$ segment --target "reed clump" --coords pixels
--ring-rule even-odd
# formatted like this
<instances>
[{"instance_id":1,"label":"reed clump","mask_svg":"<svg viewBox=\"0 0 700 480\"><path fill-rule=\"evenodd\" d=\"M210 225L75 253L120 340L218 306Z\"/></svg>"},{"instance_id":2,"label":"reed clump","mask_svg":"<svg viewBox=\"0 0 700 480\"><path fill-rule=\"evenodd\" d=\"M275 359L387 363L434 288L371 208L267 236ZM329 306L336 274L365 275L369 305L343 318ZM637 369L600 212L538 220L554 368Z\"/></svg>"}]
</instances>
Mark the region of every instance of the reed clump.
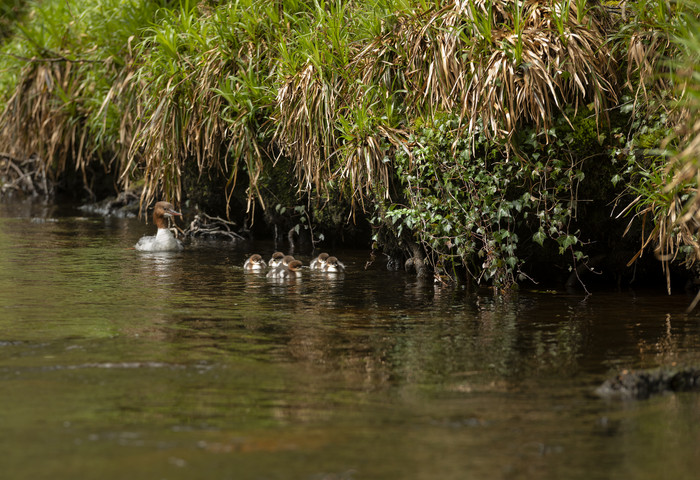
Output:
<instances>
[{"instance_id":1,"label":"reed clump","mask_svg":"<svg viewBox=\"0 0 700 480\"><path fill-rule=\"evenodd\" d=\"M101 2L80 1L68 2L50 0L46 2L29 3L31 14L4 47L0 59L0 96L5 107L0 115L0 142L12 156L21 158L38 157L43 169L56 181L66 172L78 172L82 178L82 184L89 194L95 177L101 172L123 170L138 110L130 93L138 89L133 76L133 35L151 22L158 7L155 2L105 0Z\"/></svg>"},{"instance_id":2,"label":"reed clump","mask_svg":"<svg viewBox=\"0 0 700 480\"><path fill-rule=\"evenodd\" d=\"M46 173L56 179L77 173L88 192L98 171L113 173L119 190L141 185L142 207L161 197L180 203L194 195L182 186L185 174L224 178L220 204L228 215L251 218L256 209L294 212L306 221L324 218L343 223L353 215L364 215L376 225L375 242L393 245L392 255L418 256L446 279L465 273L483 283L507 287L529 276L525 252L537 246L557 251L563 265L574 269L592 253L584 241L586 221L578 215L580 189L619 198L619 204L641 197L626 210L641 219L654 200L648 180L668 163L651 154L673 130L661 120L681 118L676 100L687 99L666 60L694 48L679 40L690 37L694 5L659 1L601 2L581 0L457 0L446 2L410 0L347 1L333 0L233 0L221 2L129 0L48 0L26 4L27 15L8 20L16 29L3 41L0 59L0 96L6 105L0 116L0 142L13 158L37 157ZM693 167L684 162L676 178L692 196L697 190ZM694 145L690 136L676 135L666 148ZM605 188L590 187L591 178L601 183L600 170L609 173ZM657 227L670 210L668 202L653 217ZM333 230L337 225L306 225L306 229ZM280 177L287 177L288 191L277 192ZM657 232L661 238L672 239L674 227ZM340 216L336 199L352 210ZM692 236L684 236L681 245L695 245Z\"/></svg>"}]
</instances>

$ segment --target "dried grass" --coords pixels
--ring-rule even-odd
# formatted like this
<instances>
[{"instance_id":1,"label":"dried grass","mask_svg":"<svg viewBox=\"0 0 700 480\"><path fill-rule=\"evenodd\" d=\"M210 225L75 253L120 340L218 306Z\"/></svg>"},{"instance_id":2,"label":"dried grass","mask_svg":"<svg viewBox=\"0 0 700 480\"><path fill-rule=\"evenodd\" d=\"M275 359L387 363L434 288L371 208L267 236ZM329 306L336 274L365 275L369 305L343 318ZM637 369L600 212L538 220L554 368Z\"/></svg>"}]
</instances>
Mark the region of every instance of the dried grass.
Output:
<instances>
[{"instance_id":1,"label":"dried grass","mask_svg":"<svg viewBox=\"0 0 700 480\"><path fill-rule=\"evenodd\" d=\"M553 17L558 14L548 2L525 1L516 13L511 2L489 2L481 1L452 1L436 11L399 14L380 36L347 54L348 64L335 64L334 52L321 49L320 58L332 59L321 63L311 60L285 79L277 95L275 143L297 164L296 174L300 191L325 193L325 184L348 179L353 199L361 200L369 192L378 192L377 185L385 185L380 194L387 196L391 170L385 159L388 149L405 147L408 136L381 111L388 102L398 105L403 118L417 118L459 110L468 136L483 131L491 136L509 139L526 123L534 123L546 133L552 119L568 107L592 104L598 118L604 117L607 104L617 100L617 79L602 27L603 10L588 11L579 23L576 8L569 9L562 34L554 26Z\"/></svg>"},{"instance_id":2,"label":"dried grass","mask_svg":"<svg viewBox=\"0 0 700 480\"><path fill-rule=\"evenodd\" d=\"M641 219L643 226L650 225L647 232L643 227L641 248L629 264L641 256L647 247L653 246L655 255L661 262L667 278L667 290L671 292L670 275L671 263L680 259L690 268L700 260L700 199L698 193L700 182L700 122L697 118L700 107L700 93L698 60L700 56L699 24L697 20L698 6L692 3L679 3L685 10L673 11L670 4L656 1L649 12L639 13L646 27L629 36L627 86L634 91L635 109L640 103L649 106L660 105L652 113L662 109L675 132L665 141L664 148L674 149L673 145L679 146L675 154L670 154L654 186L655 190L639 196L627 206L626 211L646 201L647 205L635 214L632 220ZM677 102L658 102L659 93L676 96ZM700 293L689 309L693 309L700 300Z\"/></svg>"},{"instance_id":3,"label":"dried grass","mask_svg":"<svg viewBox=\"0 0 700 480\"><path fill-rule=\"evenodd\" d=\"M549 2L525 1L516 6L515 2L487 2L483 0L454 1L426 17L422 15L404 16L397 21L395 27L361 52L362 60L355 60L368 68L362 81L378 83L390 77L391 87L405 91L406 112L409 117L433 114L438 111L460 111L468 136L482 132L494 137L511 139L521 125L533 123L546 133L552 119L569 107L592 104L599 120L605 117L607 105L616 101L618 89L615 64L608 49L603 25L606 21L606 11L595 9L580 15L572 2L560 34L554 23L555 16L563 14Z\"/></svg>"},{"instance_id":4,"label":"dried grass","mask_svg":"<svg viewBox=\"0 0 700 480\"><path fill-rule=\"evenodd\" d=\"M142 205L150 204L158 195L180 202L182 198L182 176L187 164L193 162L200 175L213 171L228 177L226 195L228 207L241 170L246 172L248 183L248 206L250 211L255 199L263 203L257 186L266 155L262 111L269 106L266 63L270 47L264 32L258 32L257 17L251 15L243 4L232 4L219 9L183 5L179 11L168 11L169 15L144 43L142 55L148 59L138 71L137 78L143 87L136 100L142 117L138 123L130 151L130 161L123 173L123 179L135 174L144 176L145 184L142 195Z\"/></svg>"},{"instance_id":5,"label":"dried grass","mask_svg":"<svg viewBox=\"0 0 700 480\"><path fill-rule=\"evenodd\" d=\"M573 106L576 111L580 105L592 103L599 122L604 117L607 103L617 101L615 67L605 43L605 36L593 17L585 16L583 25L578 23L575 9L571 9L564 33L560 34L552 24L557 12L544 2L526 2L522 14L522 31L496 30L493 37L509 48L495 49L490 52L484 52L481 45L475 44L470 49L470 81L462 93L462 115L466 120L469 132L473 134L483 125L485 133L498 137L511 138L521 124L533 123L545 133L549 130L551 120L568 106ZM514 50L516 46L521 63L513 62ZM505 19L510 16L506 9L499 12Z\"/></svg>"},{"instance_id":6,"label":"dried grass","mask_svg":"<svg viewBox=\"0 0 700 480\"><path fill-rule=\"evenodd\" d=\"M94 151L90 131L81 120L86 115L81 99L85 85L80 75L78 63L62 58L29 60L22 71L20 80L0 117L0 143L7 146L7 153L18 158L38 158L43 165L43 170L52 182L72 165L75 170L82 173L84 185L89 190L90 183L87 173L87 168L97 157Z\"/></svg>"},{"instance_id":7,"label":"dried grass","mask_svg":"<svg viewBox=\"0 0 700 480\"><path fill-rule=\"evenodd\" d=\"M315 188L319 192L324 191L325 183L331 175L331 160L337 148L334 126L336 113L342 103L338 93L343 87L342 82L332 83L324 80L316 65L309 62L295 75L288 78L278 89L276 127L272 140L280 147L281 153L295 160L295 173L298 180L300 190L310 191Z\"/></svg>"}]
</instances>

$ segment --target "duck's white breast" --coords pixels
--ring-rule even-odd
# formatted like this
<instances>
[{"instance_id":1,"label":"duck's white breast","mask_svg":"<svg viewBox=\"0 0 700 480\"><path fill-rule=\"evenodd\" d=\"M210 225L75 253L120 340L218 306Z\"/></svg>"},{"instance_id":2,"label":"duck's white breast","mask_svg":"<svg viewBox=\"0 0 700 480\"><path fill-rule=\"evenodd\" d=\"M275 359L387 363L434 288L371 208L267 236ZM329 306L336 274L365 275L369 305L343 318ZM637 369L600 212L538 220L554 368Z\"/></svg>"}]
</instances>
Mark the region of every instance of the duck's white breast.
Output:
<instances>
[{"instance_id":1,"label":"duck's white breast","mask_svg":"<svg viewBox=\"0 0 700 480\"><path fill-rule=\"evenodd\" d=\"M139 239L135 247L136 250L153 252L164 251L180 251L183 247L179 240L176 239L170 230L163 228L164 229L158 229L156 236L145 236Z\"/></svg>"}]
</instances>

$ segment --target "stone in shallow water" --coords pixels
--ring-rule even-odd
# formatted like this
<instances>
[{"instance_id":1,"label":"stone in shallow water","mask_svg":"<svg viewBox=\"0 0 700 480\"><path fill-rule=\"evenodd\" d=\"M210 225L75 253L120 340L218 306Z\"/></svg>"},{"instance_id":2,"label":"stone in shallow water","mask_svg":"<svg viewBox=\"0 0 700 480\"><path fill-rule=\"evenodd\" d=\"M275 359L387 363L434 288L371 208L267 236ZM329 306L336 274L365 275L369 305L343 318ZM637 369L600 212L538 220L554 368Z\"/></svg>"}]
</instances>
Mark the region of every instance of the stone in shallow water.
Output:
<instances>
[{"instance_id":1,"label":"stone in shallow water","mask_svg":"<svg viewBox=\"0 0 700 480\"><path fill-rule=\"evenodd\" d=\"M700 368L692 367L676 367L672 368L662 368L649 370L629 371L624 371L615 377L607 380L595 390L596 394L604 398L645 399L653 395L671 392L700 391Z\"/></svg>"}]
</instances>

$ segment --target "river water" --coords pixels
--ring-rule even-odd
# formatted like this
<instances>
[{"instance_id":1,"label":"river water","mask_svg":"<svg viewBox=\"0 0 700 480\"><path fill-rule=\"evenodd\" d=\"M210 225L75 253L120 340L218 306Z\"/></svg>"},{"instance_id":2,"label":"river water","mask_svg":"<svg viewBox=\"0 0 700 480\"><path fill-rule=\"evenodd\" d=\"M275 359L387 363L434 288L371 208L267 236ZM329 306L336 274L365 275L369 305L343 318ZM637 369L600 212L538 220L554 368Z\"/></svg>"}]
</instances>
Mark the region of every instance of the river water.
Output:
<instances>
[{"instance_id":1,"label":"river water","mask_svg":"<svg viewBox=\"0 0 700 480\"><path fill-rule=\"evenodd\" d=\"M488 290L436 289L403 272L389 272L379 257L367 269L368 251L336 250L349 270L340 278L327 278L308 271L295 283L272 283L263 276L243 273L242 263L250 253L272 254L272 243L198 243L179 253L143 254L132 249L138 238L154 228L137 219L88 216L70 207L0 202L0 473L6 479L442 479L694 479L700 469L700 393L677 393L639 401L603 400L592 391L608 377L624 369L697 362L700 358L700 316L683 313L692 297L655 291L597 292L590 296L561 292L521 292L502 297ZM310 255L296 254L307 266Z\"/></svg>"}]
</instances>

